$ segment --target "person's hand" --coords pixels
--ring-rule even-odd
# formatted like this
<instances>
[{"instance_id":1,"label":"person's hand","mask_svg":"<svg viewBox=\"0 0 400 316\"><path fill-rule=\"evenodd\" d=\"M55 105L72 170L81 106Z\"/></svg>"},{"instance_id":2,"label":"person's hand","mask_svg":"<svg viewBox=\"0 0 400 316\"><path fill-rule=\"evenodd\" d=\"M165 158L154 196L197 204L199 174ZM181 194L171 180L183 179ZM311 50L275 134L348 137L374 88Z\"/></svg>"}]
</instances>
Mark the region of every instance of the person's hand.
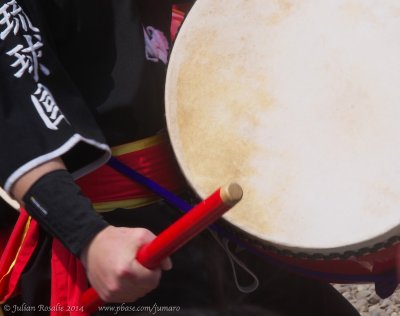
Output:
<instances>
[{"instance_id":1,"label":"person's hand","mask_svg":"<svg viewBox=\"0 0 400 316\"><path fill-rule=\"evenodd\" d=\"M109 226L97 234L85 249L81 255L81 260L86 269L88 278L92 286L97 292L103 301L116 303L127 302L132 302L144 296L158 286L162 270L168 270L172 268L172 264L169 258L160 263L160 267L154 270L150 270L141 265L135 258L137 252L140 247L148 243L156 237L151 232L142 228L118 228L113 226Z\"/></svg>"}]
</instances>

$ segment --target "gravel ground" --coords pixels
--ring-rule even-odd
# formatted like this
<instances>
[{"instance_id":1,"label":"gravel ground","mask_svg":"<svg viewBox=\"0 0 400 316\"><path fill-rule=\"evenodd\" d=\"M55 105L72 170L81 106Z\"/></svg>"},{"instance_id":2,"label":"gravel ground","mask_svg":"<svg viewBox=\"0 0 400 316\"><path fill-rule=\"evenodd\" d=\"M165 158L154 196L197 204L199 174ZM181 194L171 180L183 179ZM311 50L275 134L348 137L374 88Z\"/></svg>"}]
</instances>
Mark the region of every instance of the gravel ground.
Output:
<instances>
[{"instance_id":1,"label":"gravel ground","mask_svg":"<svg viewBox=\"0 0 400 316\"><path fill-rule=\"evenodd\" d=\"M348 300L358 309L362 316L400 316L400 288L390 297L386 299L381 299L375 294L374 285L372 284L353 285L349 285L335 284L335 288L341 292L344 297Z\"/></svg>"}]
</instances>

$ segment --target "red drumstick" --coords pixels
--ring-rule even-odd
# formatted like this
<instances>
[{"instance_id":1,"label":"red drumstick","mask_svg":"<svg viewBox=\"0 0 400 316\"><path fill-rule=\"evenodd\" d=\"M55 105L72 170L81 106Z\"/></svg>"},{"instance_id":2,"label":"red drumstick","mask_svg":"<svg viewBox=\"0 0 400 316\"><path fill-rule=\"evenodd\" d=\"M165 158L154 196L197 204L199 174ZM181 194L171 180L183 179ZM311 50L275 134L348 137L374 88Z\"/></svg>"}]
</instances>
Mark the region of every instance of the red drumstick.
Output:
<instances>
[{"instance_id":1,"label":"red drumstick","mask_svg":"<svg viewBox=\"0 0 400 316\"><path fill-rule=\"evenodd\" d=\"M195 206L187 213L166 229L159 234L153 241L139 249L136 259L146 268L153 269L157 267L161 261L169 256L218 219L227 211L235 205L242 197L242 188L237 184L233 183L219 189L207 198ZM81 304L86 312L92 313L96 311L98 307L105 304L99 297L94 289L92 287L82 294Z\"/></svg>"}]
</instances>

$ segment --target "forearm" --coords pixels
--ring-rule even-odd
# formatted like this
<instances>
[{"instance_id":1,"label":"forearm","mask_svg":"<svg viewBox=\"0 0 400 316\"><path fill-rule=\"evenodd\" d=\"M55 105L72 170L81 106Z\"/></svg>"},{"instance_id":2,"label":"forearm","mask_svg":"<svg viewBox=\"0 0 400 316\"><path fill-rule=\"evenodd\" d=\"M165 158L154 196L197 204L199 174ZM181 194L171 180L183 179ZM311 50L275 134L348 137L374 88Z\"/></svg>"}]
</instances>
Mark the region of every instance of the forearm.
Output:
<instances>
[{"instance_id":1,"label":"forearm","mask_svg":"<svg viewBox=\"0 0 400 316\"><path fill-rule=\"evenodd\" d=\"M11 189L11 195L22 205L24 205L23 198L32 185L43 176L48 173L53 171L60 170L65 170L66 168L61 158L55 158L31 170L26 173L16 181L14 185Z\"/></svg>"}]
</instances>

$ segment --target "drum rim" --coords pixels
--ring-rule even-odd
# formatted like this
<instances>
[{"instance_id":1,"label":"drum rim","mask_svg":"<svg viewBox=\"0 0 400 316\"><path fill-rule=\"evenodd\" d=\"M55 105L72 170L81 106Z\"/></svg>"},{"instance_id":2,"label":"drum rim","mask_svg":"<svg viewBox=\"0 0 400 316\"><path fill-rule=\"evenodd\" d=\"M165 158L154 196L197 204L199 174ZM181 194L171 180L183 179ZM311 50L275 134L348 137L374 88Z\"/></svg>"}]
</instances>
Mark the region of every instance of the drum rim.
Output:
<instances>
[{"instance_id":1,"label":"drum rim","mask_svg":"<svg viewBox=\"0 0 400 316\"><path fill-rule=\"evenodd\" d=\"M315 249L306 248L286 247L281 244L278 245L260 238L242 229L229 221L224 220L220 223L226 234L233 236L234 239L238 239L249 244L253 247L262 251L273 253L279 256L305 260L345 260L357 257L360 257L375 253L381 250L392 247L400 243L400 233L391 236L387 238L378 239L372 239L365 241L365 244L361 243L350 245L346 247Z\"/></svg>"}]
</instances>

